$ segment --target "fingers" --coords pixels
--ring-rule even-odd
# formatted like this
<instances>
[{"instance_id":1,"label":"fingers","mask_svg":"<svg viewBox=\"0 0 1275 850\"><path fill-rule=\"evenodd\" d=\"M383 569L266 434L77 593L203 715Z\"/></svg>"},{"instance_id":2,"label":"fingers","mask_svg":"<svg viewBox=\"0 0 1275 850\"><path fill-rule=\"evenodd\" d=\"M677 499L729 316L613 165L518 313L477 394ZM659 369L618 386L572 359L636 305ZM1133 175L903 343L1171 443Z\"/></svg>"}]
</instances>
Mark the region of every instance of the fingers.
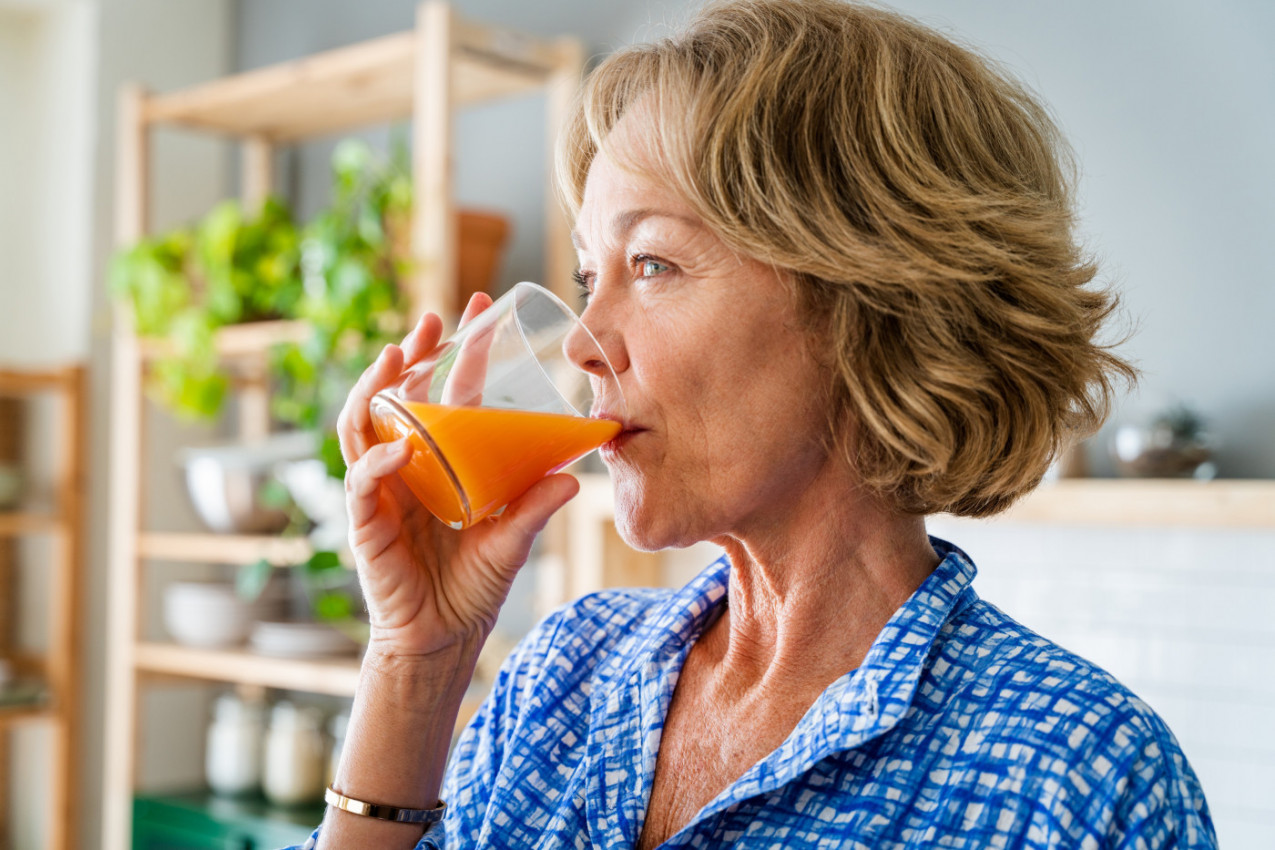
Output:
<instances>
[{"instance_id":1,"label":"fingers","mask_svg":"<svg viewBox=\"0 0 1275 850\"><path fill-rule=\"evenodd\" d=\"M372 446L348 467L345 484L352 535L363 537L362 531L372 524L380 504L381 482L387 477L394 474L407 465L411 458L412 448L408 439L404 438L396 441Z\"/></svg>"},{"instance_id":2,"label":"fingers","mask_svg":"<svg viewBox=\"0 0 1275 850\"><path fill-rule=\"evenodd\" d=\"M433 313L425 313L401 344L404 355L405 366L409 366L417 362L436 348L442 336L443 324L441 318Z\"/></svg>"},{"instance_id":3,"label":"fingers","mask_svg":"<svg viewBox=\"0 0 1275 850\"><path fill-rule=\"evenodd\" d=\"M370 402L375 393L392 383L403 371L403 351L397 345L388 345L369 368L361 376L352 389L338 418L337 429L342 455L348 465L352 464L370 448L379 442L372 424L369 408Z\"/></svg>"},{"instance_id":4,"label":"fingers","mask_svg":"<svg viewBox=\"0 0 1275 850\"><path fill-rule=\"evenodd\" d=\"M375 362L363 374L350 393L339 417L337 427L342 454L348 466L379 441L372 425L368 407L372 397L399 377L406 367L417 362L436 348L442 335L442 319L435 314L426 312L399 346L387 346Z\"/></svg>"},{"instance_id":5,"label":"fingers","mask_svg":"<svg viewBox=\"0 0 1275 850\"><path fill-rule=\"evenodd\" d=\"M476 292L471 297L462 315L459 326L463 327L480 313L492 305L493 301L489 294L482 292Z\"/></svg>"},{"instance_id":6,"label":"fingers","mask_svg":"<svg viewBox=\"0 0 1275 850\"><path fill-rule=\"evenodd\" d=\"M494 339L494 329L491 325L487 326L466 336L462 342L453 366L446 379L442 394L443 404L468 405L478 405L482 403L483 391L487 375L491 349Z\"/></svg>"},{"instance_id":7,"label":"fingers","mask_svg":"<svg viewBox=\"0 0 1275 850\"><path fill-rule=\"evenodd\" d=\"M484 328L475 330L465 337L456 356L455 364L446 379L442 394L443 404L472 405L481 404L483 389L488 368L490 350L494 337L494 328L489 324ZM472 296L462 316L460 327L464 327L492 304L491 297L480 291Z\"/></svg>"}]
</instances>

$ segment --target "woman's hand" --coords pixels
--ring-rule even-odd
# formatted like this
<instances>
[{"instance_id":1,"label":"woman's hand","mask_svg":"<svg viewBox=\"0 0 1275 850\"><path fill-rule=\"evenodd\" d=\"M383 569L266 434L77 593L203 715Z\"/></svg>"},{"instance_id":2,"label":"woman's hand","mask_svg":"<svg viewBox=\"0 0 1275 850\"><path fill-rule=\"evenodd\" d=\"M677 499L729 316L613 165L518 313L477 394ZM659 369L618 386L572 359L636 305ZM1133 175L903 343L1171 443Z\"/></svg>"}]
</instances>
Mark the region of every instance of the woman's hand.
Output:
<instances>
[{"instance_id":1,"label":"woman's hand","mask_svg":"<svg viewBox=\"0 0 1275 850\"><path fill-rule=\"evenodd\" d=\"M525 562L534 538L553 514L578 492L578 483L570 475L547 476L514 501L501 514L458 532L430 515L396 473L408 463L412 449L407 439L380 444L370 419L369 404L375 393L394 382L405 368L429 354L441 339L442 323L438 316L427 313L400 346L388 345L353 387L337 424L341 447L347 465L346 488L350 519L350 539L371 621L372 649L385 656L408 660L455 647L475 656L491 630L518 569ZM489 297L481 293L472 298L462 318L462 325L492 304Z\"/></svg>"}]
</instances>

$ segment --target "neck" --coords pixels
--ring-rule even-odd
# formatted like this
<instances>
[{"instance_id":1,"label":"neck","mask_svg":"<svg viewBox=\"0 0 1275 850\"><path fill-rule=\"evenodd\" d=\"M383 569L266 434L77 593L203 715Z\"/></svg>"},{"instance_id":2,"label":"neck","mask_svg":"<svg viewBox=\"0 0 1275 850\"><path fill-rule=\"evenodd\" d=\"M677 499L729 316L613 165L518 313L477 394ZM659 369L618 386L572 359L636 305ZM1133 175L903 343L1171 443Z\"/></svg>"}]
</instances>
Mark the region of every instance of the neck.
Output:
<instances>
[{"instance_id":1,"label":"neck","mask_svg":"<svg viewBox=\"0 0 1275 850\"><path fill-rule=\"evenodd\" d=\"M859 666L883 625L935 568L940 560L928 541L923 518L890 510L879 500L828 474L808 488L791 510L773 512L741 533L718 539L732 561L728 610L715 627L707 649L720 670L743 682L818 680L821 685Z\"/></svg>"}]
</instances>

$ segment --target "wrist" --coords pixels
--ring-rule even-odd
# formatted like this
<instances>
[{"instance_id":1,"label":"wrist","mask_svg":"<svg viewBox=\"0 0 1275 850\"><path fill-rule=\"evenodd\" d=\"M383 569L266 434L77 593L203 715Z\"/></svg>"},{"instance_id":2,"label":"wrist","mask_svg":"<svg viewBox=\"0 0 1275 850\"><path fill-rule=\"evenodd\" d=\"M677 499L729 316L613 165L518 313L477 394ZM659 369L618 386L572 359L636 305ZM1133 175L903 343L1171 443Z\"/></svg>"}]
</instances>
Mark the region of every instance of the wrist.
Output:
<instances>
[{"instance_id":1,"label":"wrist","mask_svg":"<svg viewBox=\"0 0 1275 850\"><path fill-rule=\"evenodd\" d=\"M451 697L458 705L473 675L482 646L482 640L468 639L428 652L405 652L394 643L374 638L370 641L363 658L360 676L360 689L373 687L384 695L386 691L398 693L406 706L425 707Z\"/></svg>"}]
</instances>

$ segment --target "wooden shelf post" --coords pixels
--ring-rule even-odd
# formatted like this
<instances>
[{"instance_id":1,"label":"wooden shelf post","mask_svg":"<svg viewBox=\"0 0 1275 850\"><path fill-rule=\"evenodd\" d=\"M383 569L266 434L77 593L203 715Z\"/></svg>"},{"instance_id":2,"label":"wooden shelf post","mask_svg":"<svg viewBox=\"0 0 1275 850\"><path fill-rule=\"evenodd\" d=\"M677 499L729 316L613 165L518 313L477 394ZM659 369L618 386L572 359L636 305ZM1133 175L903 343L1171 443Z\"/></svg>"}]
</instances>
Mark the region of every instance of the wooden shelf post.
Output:
<instances>
[{"instance_id":1,"label":"wooden shelf post","mask_svg":"<svg viewBox=\"0 0 1275 850\"><path fill-rule=\"evenodd\" d=\"M414 204L412 242L415 261L412 312L415 319L428 309L440 313L446 322L454 322L463 306L454 303L456 220L452 185L453 87L452 39L453 19L450 6L437 0L431 0L419 6L417 15L413 125L415 145L412 161Z\"/></svg>"},{"instance_id":2,"label":"wooden shelf post","mask_svg":"<svg viewBox=\"0 0 1275 850\"><path fill-rule=\"evenodd\" d=\"M111 451L110 494L108 606L103 804L103 845L106 850L125 850L129 847L135 758L137 687L134 665L134 645L137 637L141 586L137 544L141 513L142 415L142 356L127 310L116 308L112 346L110 440ZM121 246L134 243L146 234L149 214L149 131L144 117L148 96L140 85L126 85L120 93L117 109L116 243Z\"/></svg>"}]
</instances>

